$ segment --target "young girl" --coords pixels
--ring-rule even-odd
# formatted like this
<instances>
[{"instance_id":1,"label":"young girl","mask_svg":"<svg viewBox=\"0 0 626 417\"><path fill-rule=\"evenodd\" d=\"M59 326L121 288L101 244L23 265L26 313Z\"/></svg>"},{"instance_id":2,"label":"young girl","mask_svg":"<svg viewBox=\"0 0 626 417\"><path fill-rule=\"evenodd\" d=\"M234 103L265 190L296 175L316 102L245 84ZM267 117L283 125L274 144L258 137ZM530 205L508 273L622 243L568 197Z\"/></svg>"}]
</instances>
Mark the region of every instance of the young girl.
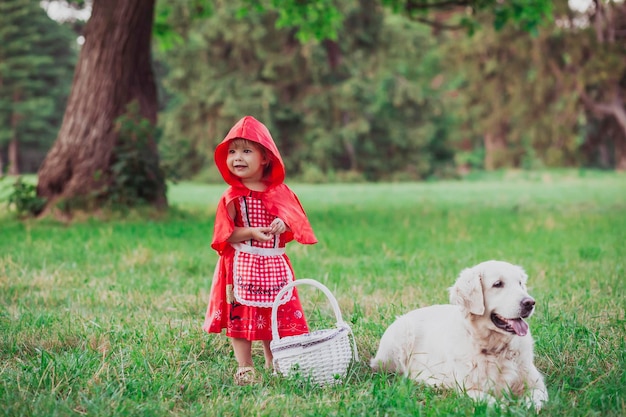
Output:
<instances>
[{"instance_id":1,"label":"young girl","mask_svg":"<svg viewBox=\"0 0 626 417\"><path fill-rule=\"evenodd\" d=\"M303 244L315 244L317 240L297 196L284 184L285 170L281 156L267 128L252 116L246 116L236 123L215 151L214 158L219 171L229 186L218 203L212 246L219 254L203 329L210 333L221 333L223 328L231 339L238 368L234 376L235 382L240 385L257 382L251 351L252 341L260 340L263 344L266 367L272 367L271 338L271 307L279 290L294 279L293 269L285 251L285 244L293 239ZM292 288L283 298L278 313L277 326L280 337L308 333L308 328L296 290Z\"/></svg>"}]
</instances>

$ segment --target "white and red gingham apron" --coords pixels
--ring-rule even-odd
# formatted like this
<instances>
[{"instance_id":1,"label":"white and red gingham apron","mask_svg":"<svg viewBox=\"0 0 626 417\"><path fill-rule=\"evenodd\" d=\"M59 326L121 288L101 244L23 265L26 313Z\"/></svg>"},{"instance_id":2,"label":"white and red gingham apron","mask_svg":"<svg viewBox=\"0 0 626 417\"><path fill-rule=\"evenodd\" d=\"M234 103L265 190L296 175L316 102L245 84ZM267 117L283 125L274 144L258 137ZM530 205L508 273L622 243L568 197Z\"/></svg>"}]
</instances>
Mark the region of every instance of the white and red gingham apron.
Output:
<instances>
[{"instance_id":1,"label":"white and red gingham apron","mask_svg":"<svg viewBox=\"0 0 626 417\"><path fill-rule=\"evenodd\" d=\"M233 287L235 300L244 305L256 307L271 307L277 294L284 286L293 281L293 275L290 267L284 257L285 249L277 235L268 241L264 242L253 240L231 244L235 250L233 266ZM264 227L269 226L275 217L268 213L260 199L240 197L238 201L239 209L239 221L245 227ZM283 300L282 304L291 298L292 291Z\"/></svg>"},{"instance_id":2,"label":"white and red gingham apron","mask_svg":"<svg viewBox=\"0 0 626 417\"><path fill-rule=\"evenodd\" d=\"M286 285L293 281L293 276L290 268L283 256L285 252L284 248L262 248L239 243L232 245L235 250L233 269L233 288L235 300L244 305L259 307L271 307L279 291ZM279 304L287 302L291 298L293 290L289 290Z\"/></svg>"}]
</instances>

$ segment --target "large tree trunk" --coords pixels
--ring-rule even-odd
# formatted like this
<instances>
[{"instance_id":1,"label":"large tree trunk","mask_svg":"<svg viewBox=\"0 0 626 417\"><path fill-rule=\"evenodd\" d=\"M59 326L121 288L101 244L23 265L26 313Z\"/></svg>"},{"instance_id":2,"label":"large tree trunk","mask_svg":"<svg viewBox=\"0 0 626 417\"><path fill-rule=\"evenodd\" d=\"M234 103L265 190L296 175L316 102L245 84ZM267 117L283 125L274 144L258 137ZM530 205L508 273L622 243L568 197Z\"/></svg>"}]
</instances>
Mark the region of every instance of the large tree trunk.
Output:
<instances>
[{"instance_id":1,"label":"large tree trunk","mask_svg":"<svg viewBox=\"0 0 626 417\"><path fill-rule=\"evenodd\" d=\"M115 149L119 136L115 120L124 113L129 102L138 102L140 115L154 125L157 117L157 95L151 59L151 38L155 0L94 0L92 14L85 28L85 42L80 53L64 118L56 141L40 167L37 194L47 200L46 209L52 207L59 199L70 201L96 195L106 195L114 174L110 167L116 160ZM165 183L161 175L157 180L157 189L149 203L159 208L166 208ZM149 136L147 146L158 165L158 154L154 138Z\"/></svg>"},{"instance_id":2,"label":"large tree trunk","mask_svg":"<svg viewBox=\"0 0 626 417\"><path fill-rule=\"evenodd\" d=\"M20 172L19 165L19 150L18 141L15 137L9 142L8 149L8 175L15 176L19 176Z\"/></svg>"},{"instance_id":3,"label":"large tree trunk","mask_svg":"<svg viewBox=\"0 0 626 417\"><path fill-rule=\"evenodd\" d=\"M620 101L620 105L614 109L614 113L613 113L619 127L619 133L615 137L615 147L616 171L626 172L626 109L623 102Z\"/></svg>"},{"instance_id":4,"label":"large tree trunk","mask_svg":"<svg viewBox=\"0 0 626 417\"><path fill-rule=\"evenodd\" d=\"M621 140L616 141L615 146L615 155L616 169L617 171L626 172L626 138L622 137Z\"/></svg>"},{"instance_id":5,"label":"large tree trunk","mask_svg":"<svg viewBox=\"0 0 626 417\"><path fill-rule=\"evenodd\" d=\"M11 115L11 119L10 121L11 125L12 137L8 145L8 175L17 176L19 175L19 151L17 133L19 124L23 118L19 113L13 111ZM13 94L13 102L16 106L20 101L20 89L16 89Z\"/></svg>"},{"instance_id":6,"label":"large tree trunk","mask_svg":"<svg viewBox=\"0 0 626 417\"><path fill-rule=\"evenodd\" d=\"M486 171L492 171L503 166L503 157L506 150L506 141L503 134L488 132L484 134L483 140L485 152L483 164Z\"/></svg>"},{"instance_id":7,"label":"large tree trunk","mask_svg":"<svg viewBox=\"0 0 626 417\"><path fill-rule=\"evenodd\" d=\"M612 94L613 96L611 100L606 102L597 102L590 98L584 89L579 87L580 96L587 109L599 117L613 117L612 121L615 125L617 133L612 136L614 142L615 158L615 169L618 171L626 171L626 108L625 103L620 93L620 88L619 84L615 84Z\"/></svg>"}]
</instances>

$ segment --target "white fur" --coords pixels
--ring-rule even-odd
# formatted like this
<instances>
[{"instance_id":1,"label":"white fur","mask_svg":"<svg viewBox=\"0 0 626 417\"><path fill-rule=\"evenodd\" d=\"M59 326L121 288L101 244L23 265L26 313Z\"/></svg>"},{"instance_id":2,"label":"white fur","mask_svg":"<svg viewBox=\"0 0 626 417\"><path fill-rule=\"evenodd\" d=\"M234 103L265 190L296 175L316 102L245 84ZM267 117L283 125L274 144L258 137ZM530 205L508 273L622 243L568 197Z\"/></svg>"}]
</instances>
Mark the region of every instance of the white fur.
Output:
<instances>
[{"instance_id":1,"label":"white fur","mask_svg":"<svg viewBox=\"0 0 626 417\"><path fill-rule=\"evenodd\" d=\"M376 371L398 372L416 381L457 390L465 393L475 399L494 403L496 399L510 396L523 397L538 410L549 397L542 376L533 364L533 340L529 330L523 337L499 328L491 321L491 314L495 313L504 318L513 319L531 314L534 301L528 294L526 288L527 275L521 267L500 261L488 261L462 271L455 283L449 290L451 304L431 306L415 310L397 318L383 334L377 353L369 365ZM524 303L527 307L526 312L522 313Z\"/></svg>"}]
</instances>

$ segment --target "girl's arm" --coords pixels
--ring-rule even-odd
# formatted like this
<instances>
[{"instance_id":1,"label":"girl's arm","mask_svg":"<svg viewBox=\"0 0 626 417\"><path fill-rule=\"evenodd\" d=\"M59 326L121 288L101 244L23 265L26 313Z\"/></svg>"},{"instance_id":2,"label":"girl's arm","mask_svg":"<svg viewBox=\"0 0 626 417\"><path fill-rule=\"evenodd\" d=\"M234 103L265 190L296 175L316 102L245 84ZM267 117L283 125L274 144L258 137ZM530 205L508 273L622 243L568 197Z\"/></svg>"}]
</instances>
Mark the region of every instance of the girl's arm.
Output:
<instances>
[{"instance_id":1,"label":"girl's arm","mask_svg":"<svg viewBox=\"0 0 626 417\"><path fill-rule=\"evenodd\" d=\"M227 240L230 243L238 243L244 241L253 239L259 241L268 241L272 238L272 234L270 232L270 227L235 227L233 232ZM227 210L229 215L233 220L236 214L235 211L234 202L228 205Z\"/></svg>"},{"instance_id":2,"label":"girl's arm","mask_svg":"<svg viewBox=\"0 0 626 417\"><path fill-rule=\"evenodd\" d=\"M269 227L235 227L233 232L227 241L231 243L238 243L244 241L253 239L259 241L269 241L273 237L271 233L269 233L270 229Z\"/></svg>"}]
</instances>

